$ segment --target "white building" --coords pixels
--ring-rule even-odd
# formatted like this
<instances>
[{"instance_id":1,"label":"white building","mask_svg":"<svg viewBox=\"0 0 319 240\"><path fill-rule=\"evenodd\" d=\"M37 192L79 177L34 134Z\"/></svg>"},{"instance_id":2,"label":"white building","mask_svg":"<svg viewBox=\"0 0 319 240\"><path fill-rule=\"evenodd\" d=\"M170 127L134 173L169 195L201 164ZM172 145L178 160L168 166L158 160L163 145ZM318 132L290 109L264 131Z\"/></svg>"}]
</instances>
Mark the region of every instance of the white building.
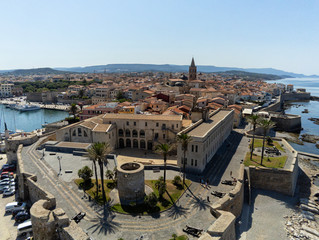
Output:
<instances>
[{"instance_id":1,"label":"white building","mask_svg":"<svg viewBox=\"0 0 319 240\"><path fill-rule=\"evenodd\" d=\"M0 96L3 97L12 97L12 89L14 85L14 84L3 83L2 85L1 83L0 90Z\"/></svg>"},{"instance_id":2,"label":"white building","mask_svg":"<svg viewBox=\"0 0 319 240\"><path fill-rule=\"evenodd\" d=\"M233 128L234 110L224 110L218 109L209 115L207 121L201 120L179 133L185 133L191 137L191 141L188 145L188 148L186 152L186 171L199 173L203 172L206 166L229 135ZM179 143L177 150L177 161L178 166L183 167L183 161L184 153L182 150L181 143Z\"/></svg>"}]
</instances>

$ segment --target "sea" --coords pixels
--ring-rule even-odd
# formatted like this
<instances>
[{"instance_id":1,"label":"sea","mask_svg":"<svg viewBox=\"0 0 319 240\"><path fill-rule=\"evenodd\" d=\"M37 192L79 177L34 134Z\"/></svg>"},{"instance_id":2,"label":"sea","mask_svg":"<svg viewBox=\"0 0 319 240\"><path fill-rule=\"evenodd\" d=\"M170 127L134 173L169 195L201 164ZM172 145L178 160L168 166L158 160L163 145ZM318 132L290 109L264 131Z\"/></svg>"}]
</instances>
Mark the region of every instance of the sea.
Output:
<instances>
[{"instance_id":1,"label":"sea","mask_svg":"<svg viewBox=\"0 0 319 240\"><path fill-rule=\"evenodd\" d=\"M37 129L43 128L43 124L51 123L62 120L69 116L69 113L65 111L53 110L39 109L41 110L22 112L5 107L5 105L0 104L0 132L3 133L4 131L4 123L6 123L9 130L15 132L19 130L26 132L30 132Z\"/></svg>"},{"instance_id":2,"label":"sea","mask_svg":"<svg viewBox=\"0 0 319 240\"><path fill-rule=\"evenodd\" d=\"M287 114L295 114L301 116L302 126L303 130L300 133L298 137L304 133L316 135L319 135L319 125L314 124L314 122L310 121L309 118L319 118L319 101L296 101L289 105L285 112ZM295 89L300 88L304 88L313 96L319 97L319 78L286 78L281 80L271 81L267 81L267 83L282 83L286 85L289 84L293 84ZM315 145L315 144L304 142L304 145L300 145L295 143L290 143L297 151L301 151L315 154L319 154L319 149ZM308 109L309 113L302 113L303 109Z\"/></svg>"}]
</instances>

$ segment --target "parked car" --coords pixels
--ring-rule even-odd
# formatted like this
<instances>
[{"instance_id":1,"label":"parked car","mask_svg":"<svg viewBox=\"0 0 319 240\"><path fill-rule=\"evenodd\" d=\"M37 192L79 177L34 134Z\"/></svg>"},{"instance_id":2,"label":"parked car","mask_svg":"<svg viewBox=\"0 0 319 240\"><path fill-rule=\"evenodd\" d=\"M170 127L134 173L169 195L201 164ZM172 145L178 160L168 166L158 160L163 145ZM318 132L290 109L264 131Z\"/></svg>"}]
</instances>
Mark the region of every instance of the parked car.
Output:
<instances>
[{"instance_id":1,"label":"parked car","mask_svg":"<svg viewBox=\"0 0 319 240\"><path fill-rule=\"evenodd\" d=\"M25 236L27 234L33 233L32 232L32 224L31 220L28 220L24 222L19 224L17 228L17 236L22 236L20 235Z\"/></svg>"},{"instance_id":2,"label":"parked car","mask_svg":"<svg viewBox=\"0 0 319 240\"><path fill-rule=\"evenodd\" d=\"M11 178L5 178L1 180L0 181L0 185L1 183L10 182L15 183L15 179Z\"/></svg>"},{"instance_id":3,"label":"parked car","mask_svg":"<svg viewBox=\"0 0 319 240\"><path fill-rule=\"evenodd\" d=\"M4 192L10 189L14 189L15 191L15 185L9 184L10 185L1 186L0 188L0 192Z\"/></svg>"},{"instance_id":4,"label":"parked car","mask_svg":"<svg viewBox=\"0 0 319 240\"><path fill-rule=\"evenodd\" d=\"M8 213L12 213L13 210L22 209L22 210L26 208L26 203L24 202L10 202L12 203L8 203L5 208L5 212Z\"/></svg>"},{"instance_id":5,"label":"parked car","mask_svg":"<svg viewBox=\"0 0 319 240\"><path fill-rule=\"evenodd\" d=\"M14 174L12 172L4 171L6 172L2 172L0 176L0 178L1 180L5 178L14 178Z\"/></svg>"},{"instance_id":6,"label":"parked car","mask_svg":"<svg viewBox=\"0 0 319 240\"><path fill-rule=\"evenodd\" d=\"M10 196L15 194L15 188L9 188L5 190L4 189L3 196Z\"/></svg>"},{"instance_id":7,"label":"parked car","mask_svg":"<svg viewBox=\"0 0 319 240\"><path fill-rule=\"evenodd\" d=\"M30 212L26 209L28 208L23 208L21 209L16 209L12 211L12 216L14 217L20 212L24 212L25 211Z\"/></svg>"},{"instance_id":8,"label":"parked car","mask_svg":"<svg viewBox=\"0 0 319 240\"><path fill-rule=\"evenodd\" d=\"M30 218L30 214L26 211L21 211L17 213L14 219L15 219L16 222L22 222L29 219Z\"/></svg>"},{"instance_id":9,"label":"parked car","mask_svg":"<svg viewBox=\"0 0 319 240\"><path fill-rule=\"evenodd\" d=\"M16 171L16 165L12 164L3 166L2 167L1 171L3 172L6 171L10 171L11 172Z\"/></svg>"}]
</instances>

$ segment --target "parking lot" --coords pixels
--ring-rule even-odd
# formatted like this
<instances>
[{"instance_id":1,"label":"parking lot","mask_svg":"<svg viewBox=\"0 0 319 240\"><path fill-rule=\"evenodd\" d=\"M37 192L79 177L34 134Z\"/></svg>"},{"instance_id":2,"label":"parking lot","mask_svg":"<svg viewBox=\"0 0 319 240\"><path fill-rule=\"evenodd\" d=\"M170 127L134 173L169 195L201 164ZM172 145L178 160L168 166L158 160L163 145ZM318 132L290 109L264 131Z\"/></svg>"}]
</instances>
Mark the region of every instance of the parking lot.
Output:
<instances>
[{"instance_id":1,"label":"parking lot","mask_svg":"<svg viewBox=\"0 0 319 240\"><path fill-rule=\"evenodd\" d=\"M3 240L11 240L16 239L20 240L25 239L29 236L26 236L17 238L17 229L18 223L16 223L12 215L13 214L7 213L6 215L5 211L5 207L8 203L17 201L16 200L16 196L14 195L6 197L1 193L0 196L0 239ZM0 161L0 170L2 167L6 162L6 155L4 154L0 154L0 158L3 157Z\"/></svg>"}]
</instances>

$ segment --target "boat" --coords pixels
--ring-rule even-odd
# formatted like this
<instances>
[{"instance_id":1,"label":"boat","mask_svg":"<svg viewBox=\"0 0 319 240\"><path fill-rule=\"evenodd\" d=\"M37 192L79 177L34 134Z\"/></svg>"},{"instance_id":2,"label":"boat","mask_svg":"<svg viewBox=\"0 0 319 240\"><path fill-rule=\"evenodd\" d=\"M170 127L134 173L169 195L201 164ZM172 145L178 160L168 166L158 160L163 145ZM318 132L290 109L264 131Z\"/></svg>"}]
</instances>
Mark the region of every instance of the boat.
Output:
<instances>
[{"instance_id":1,"label":"boat","mask_svg":"<svg viewBox=\"0 0 319 240\"><path fill-rule=\"evenodd\" d=\"M305 109L301 112L304 113L309 113L308 109Z\"/></svg>"},{"instance_id":2,"label":"boat","mask_svg":"<svg viewBox=\"0 0 319 240\"><path fill-rule=\"evenodd\" d=\"M29 111L39 110L41 109L40 107L35 105L30 105L27 104L23 105L18 105L14 108L17 110L22 111L20 112Z\"/></svg>"}]
</instances>

